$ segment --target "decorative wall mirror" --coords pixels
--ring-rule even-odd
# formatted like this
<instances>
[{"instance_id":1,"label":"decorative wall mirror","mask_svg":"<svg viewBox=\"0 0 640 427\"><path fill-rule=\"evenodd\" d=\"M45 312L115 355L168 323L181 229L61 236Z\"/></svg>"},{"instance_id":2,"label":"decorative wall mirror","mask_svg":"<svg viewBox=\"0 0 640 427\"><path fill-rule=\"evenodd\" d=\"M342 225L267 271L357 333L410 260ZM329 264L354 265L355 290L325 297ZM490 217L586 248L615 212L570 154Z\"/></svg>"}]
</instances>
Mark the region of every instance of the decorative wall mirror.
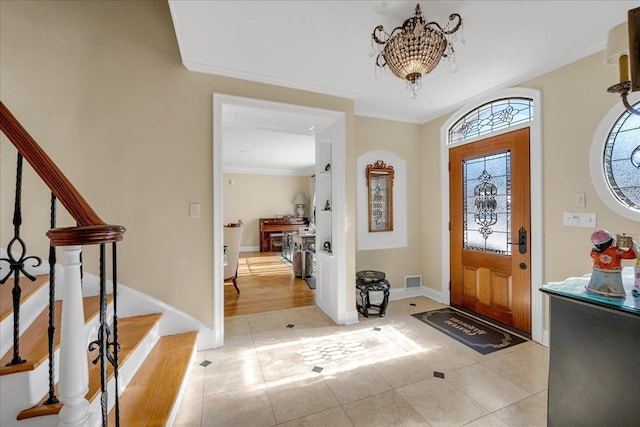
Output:
<instances>
[{"instance_id":1,"label":"decorative wall mirror","mask_svg":"<svg viewBox=\"0 0 640 427\"><path fill-rule=\"evenodd\" d=\"M368 191L368 214L369 232L374 232L393 231L393 192L394 170L392 166L385 164L382 160L378 160L373 164L367 165L366 172Z\"/></svg>"}]
</instances>

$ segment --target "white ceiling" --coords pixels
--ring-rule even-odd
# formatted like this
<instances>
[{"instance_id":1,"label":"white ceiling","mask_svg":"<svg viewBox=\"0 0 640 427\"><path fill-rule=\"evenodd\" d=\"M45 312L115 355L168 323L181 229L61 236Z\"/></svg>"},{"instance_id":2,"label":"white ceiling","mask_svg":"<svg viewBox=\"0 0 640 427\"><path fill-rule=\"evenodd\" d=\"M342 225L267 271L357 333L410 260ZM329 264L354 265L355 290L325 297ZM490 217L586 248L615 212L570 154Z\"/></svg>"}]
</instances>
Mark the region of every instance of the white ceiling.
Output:
<instances>
[{"instance_id":1,"label":"white ceiling","mask_svg":"<svg viewBox=\"0 0 640 427\"><path fill-rule=\"evenodd\" d=\"M187 69L354 99L355 114L418 123L423 123L459 108L473 98L497 89L512 86L604 49L609 29L626 19L627 10L639 6L636 1L420 1L425 19L445 25L450 13L459 13L464 20L463 43L460 36L455 46L458 71L452 74L444 63L423 78L422 87L416 99L411 99L403 82L388 71L376 78L369 35L379 23L389 32L413 14L416 1L214 1L168 0L183 63ZM263 164L272 157L283 162L278 167L288 168L284 160L294 157L293 136L286 137L260 125L253 126L246 122L225 128L225 166L231 157L227 152L227 139L232 139L234 145L243 141ZM276 140L276 146L289 148L285 155L261 157L257 152L258 142L249 142L253 134L265 145L267 139ZM285 124L276 131L287 133ZM264 153L275 152L262 147ZM242 169L241 161L234 166Z\"/></svg>"}]
</instances>

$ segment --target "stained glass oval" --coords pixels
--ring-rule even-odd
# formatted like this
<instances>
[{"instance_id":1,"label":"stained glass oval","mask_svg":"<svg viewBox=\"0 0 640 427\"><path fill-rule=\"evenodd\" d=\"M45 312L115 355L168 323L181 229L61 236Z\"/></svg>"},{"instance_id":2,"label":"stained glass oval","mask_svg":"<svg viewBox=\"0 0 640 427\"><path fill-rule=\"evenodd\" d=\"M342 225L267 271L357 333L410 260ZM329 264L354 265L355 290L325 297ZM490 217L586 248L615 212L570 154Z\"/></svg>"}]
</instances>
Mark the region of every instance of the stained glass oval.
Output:
<instances>
[{"instance_id":1,"label":"stained glass oval","mask_svg":"<svg viewBox=\"0 0 640 427\"><path fill-rule=\"evenodd\" d=\"M621 204L630 209L640 211L640 116L625 111L616 121L608 135L604 148L603 161L606 183L612 193ZM640 102L635 104L634 108L639 108Z\"/></svg>"}]
</instances>

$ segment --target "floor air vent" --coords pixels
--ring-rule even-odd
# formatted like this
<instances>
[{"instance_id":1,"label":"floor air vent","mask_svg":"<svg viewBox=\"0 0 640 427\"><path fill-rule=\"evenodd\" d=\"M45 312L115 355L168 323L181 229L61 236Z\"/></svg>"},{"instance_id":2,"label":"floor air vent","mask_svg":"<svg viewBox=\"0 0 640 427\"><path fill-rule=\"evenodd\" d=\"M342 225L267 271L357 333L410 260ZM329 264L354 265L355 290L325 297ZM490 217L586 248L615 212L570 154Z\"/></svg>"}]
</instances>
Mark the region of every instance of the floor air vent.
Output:
<instances>
[{"instance_id":1,"label":"floor air vent","mask_svg":"<svg viewBox=\"0 0 640 427\"><path fill-rule=\"evenodd\" d=\"M422 287L422 277L421 275L418 275L414 276L405 276L405 288L408 289L413 289Z\"/></svg>"}]
</instances>

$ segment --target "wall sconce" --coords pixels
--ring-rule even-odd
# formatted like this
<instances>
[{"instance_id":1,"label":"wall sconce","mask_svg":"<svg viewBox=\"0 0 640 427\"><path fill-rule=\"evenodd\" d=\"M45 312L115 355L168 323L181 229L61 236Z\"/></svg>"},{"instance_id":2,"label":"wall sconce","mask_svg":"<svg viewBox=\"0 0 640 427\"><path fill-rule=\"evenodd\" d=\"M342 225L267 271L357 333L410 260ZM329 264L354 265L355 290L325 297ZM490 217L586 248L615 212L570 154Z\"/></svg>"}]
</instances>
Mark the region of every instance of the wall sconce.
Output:
<instances>
[{"instance_id":1,"label":"wall sconce","mask_svg":"<svg viewBox=\"0 0 640 427\"><path fill-rule=\"evenodd\" d=\"M298 192L296 196L294 203L296 206L296 216L299 217L304 217L306 201L306 194L302 192Z\"/></svg>"},{"instance_id":2,"label":"wall sconce","mask_svg":"<svg viewBox=\"0 0 640 427\"><path fill-rule=\"evenodd\" d=\"M609 31L606 51L605 64L614 64L618 63L619 67L620 82L606 89L610 93L619 93L626 109L633 114L640 115L640 111L633 108L629 103L627 97L630 92L639 90L640 80L637 75L640 70L638 63L640 60L640 53L638 50L640 47L640 37L637 33L640 29L640 8L636 8L628 11L628 22L624 22L616 26ZM631 79L629 75L630 59L631 61Z\"/></svg>"}]
</instances>

